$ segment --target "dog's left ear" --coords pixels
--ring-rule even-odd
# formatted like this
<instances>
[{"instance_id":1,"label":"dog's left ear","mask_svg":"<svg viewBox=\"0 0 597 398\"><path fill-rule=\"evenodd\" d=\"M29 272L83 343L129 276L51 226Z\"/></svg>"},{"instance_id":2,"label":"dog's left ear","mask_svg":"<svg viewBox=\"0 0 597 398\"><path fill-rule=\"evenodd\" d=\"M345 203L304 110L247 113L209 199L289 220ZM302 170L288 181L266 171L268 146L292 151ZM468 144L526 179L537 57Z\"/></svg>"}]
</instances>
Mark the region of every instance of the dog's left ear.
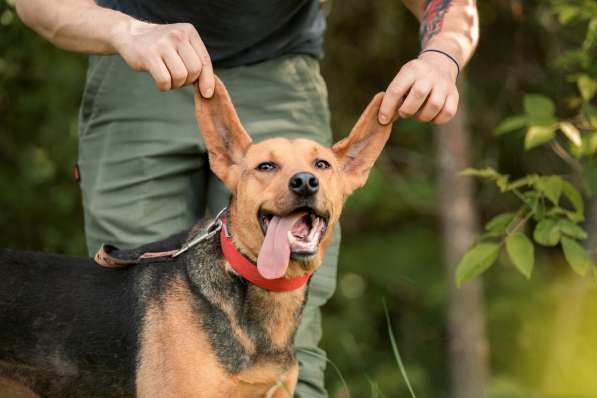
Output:
<instances>
[{"instance_id":1,"label":"dog's left ear","mask_svg":"<svg viewBox=\"0 0 597 398\"><path fill-rule=\"evenodd\" d=\"M339 161L343 171L345 180L345 195L349 195L355 190L363 186L367 179L371 168L381 152L390 135L392 124L382 125L378 122L378 114L384 94L380 91L371 101L356 123L348 137L345 138L333 145L332 150Z\"/></svg>"},{"instance_id":2,"label":"dog's left ear","mask_svg":"<svg viewBox=\"0 0 597 398\"><path fill-rule=\"evenodd\" d=\"M251 139L241 123L228 93L222 81L216 76L215 89L212 98L204 98L199 91L198 82L195 86L195 111L201 133L204 139L208 154L211 169L224 183L231 192L235 192L240 172L240 165L251 143Z\"/></svg>"}]
</instances>

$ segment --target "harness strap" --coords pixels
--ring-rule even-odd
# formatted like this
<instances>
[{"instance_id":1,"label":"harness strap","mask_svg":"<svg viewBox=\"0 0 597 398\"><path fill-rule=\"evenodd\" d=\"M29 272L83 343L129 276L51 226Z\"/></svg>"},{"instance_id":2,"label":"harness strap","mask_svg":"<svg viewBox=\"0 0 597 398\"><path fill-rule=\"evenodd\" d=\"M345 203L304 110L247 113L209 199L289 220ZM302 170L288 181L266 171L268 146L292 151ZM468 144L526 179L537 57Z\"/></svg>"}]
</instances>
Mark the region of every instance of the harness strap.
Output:
<instances>
[{"instance_id":1,"label":"harness strap","mask_svg":"<svg viewBox=\"0 0 597 398\"><path fill-rule=\"evenodd\" d=\"M103 244L100 248L96 253L94 258L96 263L101 266L108 268L120 268L139 263L139 258L129 259L125 259L113 256L114 255L110 254L120 250L116 247L108 244Z\"/></svg>"},{"instance_id":2,"label":"harness strap","mask_svg":"<svg viewBox=\"0 0 597 398\"><path fill-rule=\"evenodd\" d=\"M135 249L128 252L130 259L125 256L117 256L116 253L120 251L117 247L107 244L102 245L95 255L95 262L102 267L111 268L120 268L141 263L146 263L160 261L171 261L184 252L203 241L212 237L221 229L223 224L221 218L227 209L225 206L216 216L212 222L206 229L206 232L195 237L190 241L175 249L165 251L149 252L140 253Z\"/></svg>"},{"instance_id":3,"label":"harness strap","mask_svg":"<svg viewBox=\"0 0 597 398\"><path fill-rule=\"evenodd\" d=\"M120 251L117 247L107 244L103 244L95 255L95 262L100 266L113 269L121 268L142 263L175 261L176 257L201 242L219 233L220 244L224 257L236 273L253 284L266 290L278 292L291 291L302 287L310 281L311 273L307 273L300 276L288 278L284 277L273 279L266 279L259 272L255 263L244 255L236 248L226 227L226 218L221 219L225 209L216 216L216 217L205 233L196 237L178 249L155 252L145 252L141 254L137 251L129 252L129 258L118 257L116 253Z\"/></svg>"},{"instance_id":4,"label":"harness strap","mask_svg":"<svg viewBox=\"0 0 597 398\"><path fill-rule=\"evenodd\" d=\"M147 252L141 255L139 258L140 259L154 258L161 257L171 257L176 253L178 252L178 248L173 250L158 252Z\"/></svg>"}]
</instances>

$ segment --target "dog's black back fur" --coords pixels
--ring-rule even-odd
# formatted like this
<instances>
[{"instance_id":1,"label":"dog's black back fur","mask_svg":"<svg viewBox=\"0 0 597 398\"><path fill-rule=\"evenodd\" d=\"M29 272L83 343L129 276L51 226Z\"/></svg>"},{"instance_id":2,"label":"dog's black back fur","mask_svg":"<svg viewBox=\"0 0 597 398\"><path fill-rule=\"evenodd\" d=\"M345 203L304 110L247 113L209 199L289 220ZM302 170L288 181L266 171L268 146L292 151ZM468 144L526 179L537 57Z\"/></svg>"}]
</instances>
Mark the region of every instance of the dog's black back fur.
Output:
<instances>
[{"instance_id":1,"label":"dog's black back fur","mask_svg":"<svg viewBox=\"0 0 597 398\"><path fill-rule=\"evenodd\" d=\"M95 389L121 391L130 391L133 377L139 319L133 289L133 269L102 269L89 259L37 253L2 250L0 254L1 267L0 296L0 374L21 381L36 391L45 391L51 396L59 393L61 397L80 396L77 390L82 388L90 393ZM9 362L23 366L8 366ZM97 380L97 375L102 375L101 380Z\"/></svg>"},{"instance_id":2,"label":"dog's black back fur","mask_svg":"<svg viewBox=\"0 0 597 398\"><path fill-rule=\"evenodd\" d=\"M0 376L17 380L37 391L44 391L44 397L131 396L134 392L134 376L144 304L140 299L153 296L156 290L161 290L171 276L182 268L181 261L153 262L142 266L113 269L102 268L89 258L0 249ZM181 233L161 241L122 254L132 256L147 251L157 251L180 246L188 233ZM142 279L145 286L139 287L140 274L151 275Z\"/></svg>"}]
</instances>

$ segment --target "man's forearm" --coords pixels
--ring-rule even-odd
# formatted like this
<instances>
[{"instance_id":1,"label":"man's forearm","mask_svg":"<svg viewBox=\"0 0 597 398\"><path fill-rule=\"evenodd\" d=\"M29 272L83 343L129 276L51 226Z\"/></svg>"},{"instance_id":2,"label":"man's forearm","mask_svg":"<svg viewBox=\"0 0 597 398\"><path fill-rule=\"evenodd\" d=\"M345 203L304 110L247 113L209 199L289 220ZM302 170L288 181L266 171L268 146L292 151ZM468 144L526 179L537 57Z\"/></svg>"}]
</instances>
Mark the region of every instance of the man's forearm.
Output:
<instances>
[{"instance_id":1,"label":"man's forearm","mask_svg":"<svg viewBox=\"0 0 597 398\"><path fill-rule=\"evenodd\" d=\"M64 49L77 52L97 54L111 54L116 52L114 45L114 39L118 32L124 30L134 19L120 12L97 6L93 0L60 0L56 1L44 0L17 0L16 6L18 14L24 23L55 45Z\"/></svg>"},{"instance_id":2,"label":"man's forearm","mask_svg":"<svg viewBox=\"0 0 597 398\"><path fill-rule=\"evenodd\" d=\"M120 12L97 6L94 0L17 0L17 12L24 23L58 47L77 52L95 54L119 54L133 70L149 72L160 90L168 90L199 81L199 88L204 97L212 97L215 82L211 62L208 52L195 27L189 23L157 24L140 21Z\"/></svg>"},{"instance_id":3,"label":"man's forearm","mask_svg":"<svg viewBox=\"0 0 597 398\"><path fill-rule=\"evenodd\" d=\"M405 0L406 5L418 18L421 24L420 33L421 45L423 49L438 49L446 52L455 58L461 67L465 65L472 55L477 44L479 35L479 23L475 0Z\"/></svg>"}]
</instances>

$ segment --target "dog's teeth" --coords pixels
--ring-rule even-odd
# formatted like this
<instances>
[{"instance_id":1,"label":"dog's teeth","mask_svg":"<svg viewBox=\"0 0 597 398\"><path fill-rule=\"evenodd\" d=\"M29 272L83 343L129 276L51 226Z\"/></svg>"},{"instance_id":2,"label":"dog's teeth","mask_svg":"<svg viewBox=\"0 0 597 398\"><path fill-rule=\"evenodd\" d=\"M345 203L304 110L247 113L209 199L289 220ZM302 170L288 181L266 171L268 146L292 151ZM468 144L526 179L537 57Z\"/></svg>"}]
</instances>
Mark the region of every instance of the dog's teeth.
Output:
<instances>
[{"instance_id":1,"label":"dog's teeth","mask_svg":"<svg viewBox=\"0 0 597 398\"><path fill-rule=\"evenodd\" d=\"M319 218L316 218L313 223L311 230L307 238L308 241L312 241L315 236L316 232L317 233L320 220Z\"/></svg>"},{"instance_id":2,"label":"dog's teeth","mask_svg":"<svg viewBox=\"0 0 597 398\"><path fill-rule=\"evenodd\" d=\"M296 244L297 240L290 230L288 233L288 239L290 246Z\"/></svg>"}]
</instances>

